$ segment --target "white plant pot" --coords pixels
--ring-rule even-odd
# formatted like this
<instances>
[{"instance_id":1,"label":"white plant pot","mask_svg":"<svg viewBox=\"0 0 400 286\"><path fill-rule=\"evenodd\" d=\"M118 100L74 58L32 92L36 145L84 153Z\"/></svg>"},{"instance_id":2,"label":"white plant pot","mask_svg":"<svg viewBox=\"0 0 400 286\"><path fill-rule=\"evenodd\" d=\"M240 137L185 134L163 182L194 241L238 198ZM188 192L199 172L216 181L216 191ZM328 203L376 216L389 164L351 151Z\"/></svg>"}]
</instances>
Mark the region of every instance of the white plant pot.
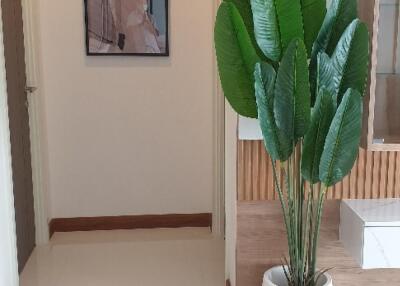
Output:
<instances>
[{"instance_id":1,"label":"white plant pot","mask_svg":"<svg viewBox=\"0 0 400 286\"><path fill-rule=\"evenodd\" d=\"M270 269L264 274L262 286L287 286L287 280L282 266L277 266ZM333 282L331 276L327 273L325 273L319 280L317 286L333 286Z\"/></svg>"}]
</instances>

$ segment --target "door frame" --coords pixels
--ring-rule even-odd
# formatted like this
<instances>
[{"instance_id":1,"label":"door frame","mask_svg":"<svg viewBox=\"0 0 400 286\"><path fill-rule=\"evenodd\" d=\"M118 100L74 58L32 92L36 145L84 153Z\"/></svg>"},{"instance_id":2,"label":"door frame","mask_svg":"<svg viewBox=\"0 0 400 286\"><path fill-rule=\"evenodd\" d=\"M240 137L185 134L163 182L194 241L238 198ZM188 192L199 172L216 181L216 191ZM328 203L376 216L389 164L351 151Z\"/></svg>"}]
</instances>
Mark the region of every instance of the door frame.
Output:
<instances>
[{"instance_id":1,"label":"door frame","mask_svg":"<svg viewBox=\"0 0 400 286\"><path fill-rule=\"evenodd\" d=\"M222 206L219 210L223 212L224 217L222 222L224 228L223 232L225 237L225 278L229 281L232 286L236 286L236 256L237 210L237 151L238 129L238 115L231 107L225 98L222 89L219 78L216 57L214 56L215 101L214 124L217 130L216 132L217 136L216 147L218 151L216 158L219 172L214 173L219 177L220 189L216 193L219 197ZM216 17L218 8L223 0L214 0L215 7L214 14L214 18Z\"/></svg>"},{"instance_id":2,"label":"door frame","mask_svg":"<svg viewBox=\"0 0 400 286\"><path fill-rule=\"evenodd\" d=\"M12 176L11 153L10 131L9 126L7 95L7 88L5 64L4 51L2 18L1 13L2 11L0 6L0 191L0 228L1 232L0 241L0 253L3 253L0 257L0 285L19 286L19 280L17 256L16 232Z\"/></svg>"},{"instance_id":3,"label":"door frame","mask_svg":"<svg viewBox=\"0 0 400 286\"><path fill-rule=\"evenodd\" d=\"M213 156L214 168L213 172L214 176L213 207L213 233L218 236L225 237L226 225L225 192L225 99L220 84L216 56L213 52L213 83L214 87L213 98L213 129L214 139L213 146L214 153ZM213 19L215 19L221 0L214 0ZM212 29L212 36L214 32Z\"/></svg>"},{"instance_id":4,"label":"door frame","mask_svg":"<svg viewBox=\"0 0 400 286\"><path fill-rule=\"evenodd\" d=\"M39 245L47 244L49 240L49 211L46 179L47 177L47 161L46 152L41 152L47 148L45 137L44 128L44 117L42 109L44 103L40 93L41 80L40 73L40 57L38 51L38 32L37 28L39 19L35 16L39 8L37 2L29 0L21 0L23 17L26 72L27 86L36 88L28 96L31 151L32 177L33 185L34 201L36 236L36 244Z\"/></svg>"}]
</instances>

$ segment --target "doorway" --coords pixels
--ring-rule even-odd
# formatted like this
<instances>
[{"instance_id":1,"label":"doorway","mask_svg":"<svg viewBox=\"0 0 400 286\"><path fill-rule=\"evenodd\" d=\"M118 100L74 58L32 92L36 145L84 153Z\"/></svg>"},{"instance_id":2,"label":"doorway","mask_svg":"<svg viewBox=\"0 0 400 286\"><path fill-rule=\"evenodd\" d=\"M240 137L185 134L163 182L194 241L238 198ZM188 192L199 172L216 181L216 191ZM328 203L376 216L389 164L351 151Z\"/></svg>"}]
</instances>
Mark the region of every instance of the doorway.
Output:
<instances>
[{"instance_id":1,"label":"doorway","mask_svg":"<svg viewBox=\"0 0 400 286\"><path fill-rule=\"evenodd\" d=\"M7 97L9 121L11 147L12 165L12 173L15 215L17 239L18 261L19 272L21 272L32 252L35 246L35 222L31 159L28 104L27 97L26 84L24 38L23 31L22 8L21 1L9 0L1 0L5 65L7 88Z\"/></svg>"},{"instance_id":2,"label":"doorway","mask_svg":"<svg viewBox=\"0 0 400 286\"><path fill-rule=\"evenodd\" d=\"M7 96L6 87L5 68L3 48L3 40L2 25L0 20L0 191L0 250L0 285L18 286L17 252L16 247L15 227L11 171L11 161L9 123L7 109Z\"/></svg>"}]
</instances>

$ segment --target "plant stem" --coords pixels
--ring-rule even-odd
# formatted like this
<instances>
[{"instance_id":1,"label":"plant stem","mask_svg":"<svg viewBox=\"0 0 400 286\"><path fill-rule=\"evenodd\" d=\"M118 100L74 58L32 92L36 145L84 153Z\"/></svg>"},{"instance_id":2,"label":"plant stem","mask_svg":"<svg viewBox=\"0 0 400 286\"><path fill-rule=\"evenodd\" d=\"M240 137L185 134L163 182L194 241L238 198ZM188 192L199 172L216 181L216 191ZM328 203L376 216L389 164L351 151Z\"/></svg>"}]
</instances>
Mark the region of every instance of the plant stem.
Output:
<instances>
[{"instance_id":1,"label":"plant stem","mask_svg":"<svg viewBox=\"0 0 400 286\"><path fill-rule=\"evenodd\" d=\"M283 211L285 227L286 227L286 231L289 232L288 223L288 214L287 209L285 204L284 199L283 193L281 188L279 182L276 169L276 161L274 160L273 159L272 164L273 173L276 189L281 205L282 211Z\"/></svg>"},{"instance_id":2,"label":"plant stem","mask_svg":"<svg viewBox=\"0 0 400 286\"><path fill-rule=\"evenodd\" d=\"M327 186L324 185L323 184L319 194L317 209L317 215L315 225L314 233L313 250L311 265L311 272L313 275L316 271L316 260L318 244L320 230L321 220L322 220L323 204L325 199L325 195L327 190Z\"/></svg>"},{"instance_id":3,"label":"plant stem","mask_svg":"<svg viewBox=\"0 0 400 286\"><path fill-rule=\"evenodd\" d=\"M306 214L304 224L305 222L305 230L303 234L304 251L303 254L303 266L302 264L303 276L304 274L306 279L308 276L308 268L307 270L308 263L307 263L309 256L310 258L309 252L311 241L311 234L310 230L312 227L312 219L311 215L312 203L313 202L312 197L312 185L308 188L307 199L307 203Z\"/></svg>"},{"instance_id":4,"label":"plant stem","mask_svg":"<svg viewBox=\"0 0 400 286\"><path fill-rule=\"evenodd\" d=\"M306 188L301 173L302 142L300 141L298 145L294 147L294 151L287 161L283 162L283 166L281 170L285 180L285 188L281 182L277 172L277 161L272 161L273 176L276 189L283 212L283 217L287 234L289 257L289 261L285 260L288 265L287 277L289 286L315 286L316 280L316 261L320 228L322 217L323 205L327 188L325 185L320 188L316 188L312 183ZM317 190L318 195L314 194ZM285 195L284 191L288 192Z\"/></svg>"},{"instance_id":5,"label":"plant stem","mask_svg":"<svg viewBox=\"0 0 400 286\"><path fill-rule=\"evenodd\" d=\"M310 184L308 200L308 203L310 207L309 212L308 224L309 228L308 235L308 241L307 262L309 268L309 262L312 261L312 257L313 251L312 252L313 246L313 239L312 235L313 233L311 230L313 229L315 213L314 214L315 208L315 202L314 195L315 191L314 186L313 184ZM307 277L309 277L315 273L310 273L310 268L307 269Z\"/></svg>"}]
</instances>

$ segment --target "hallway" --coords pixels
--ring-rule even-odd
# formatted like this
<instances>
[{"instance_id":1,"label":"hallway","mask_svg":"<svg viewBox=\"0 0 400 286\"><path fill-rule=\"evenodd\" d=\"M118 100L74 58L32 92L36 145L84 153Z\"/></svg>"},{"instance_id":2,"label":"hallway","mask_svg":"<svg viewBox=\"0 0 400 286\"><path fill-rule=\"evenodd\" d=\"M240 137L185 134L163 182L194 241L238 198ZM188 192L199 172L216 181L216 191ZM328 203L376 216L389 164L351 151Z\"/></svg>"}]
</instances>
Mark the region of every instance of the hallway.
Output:
<instances>
[{"instance_id":1,"label":"hallway","mask_svg":"<svg viewBox=\"0 0 400 286\"><path fill-rule=\"evenodd\" d=\"M205 286L224 286L226 281L224 236L232 243L229 221L225 223L225 100L218 88L214 53L213 30L217 1L126 0L129 9L123 5L115 11L114 0L59 1L1 0L0 12L0 63L0 182L2 191L0 195L0 250L0 286ZM120 51L118 57L112 54L90 53L90 34L96 34L102 45L112 45ZM136 42L146 43L146 51L127 49ZM150 29L154 35L148 40L139 37ZM111 24L97 26L98 31L92 29L98 21ZM160 52L155 51L154 34ZM18 136L17 131L24 131L23 140ZM90 12L94 2L99 10ZM20 146L18 155L12 150ZM10 105L17 102L18 108Z\"/></svg>"},{"instance_id":2,"label":"hallway","mask_svg":"<svg viewBox=\"0 0 400 286\"><path fill-rule=\"evenodd\" d=\"M224 285L224 240L214 238L208 228L183 228L179 229L128 230L63 233L55 233L49 245L36 248L21 276L20 286L122 286L185 286L189 285L198 286L219 286Z\"/></svg>"}]
</instances>

